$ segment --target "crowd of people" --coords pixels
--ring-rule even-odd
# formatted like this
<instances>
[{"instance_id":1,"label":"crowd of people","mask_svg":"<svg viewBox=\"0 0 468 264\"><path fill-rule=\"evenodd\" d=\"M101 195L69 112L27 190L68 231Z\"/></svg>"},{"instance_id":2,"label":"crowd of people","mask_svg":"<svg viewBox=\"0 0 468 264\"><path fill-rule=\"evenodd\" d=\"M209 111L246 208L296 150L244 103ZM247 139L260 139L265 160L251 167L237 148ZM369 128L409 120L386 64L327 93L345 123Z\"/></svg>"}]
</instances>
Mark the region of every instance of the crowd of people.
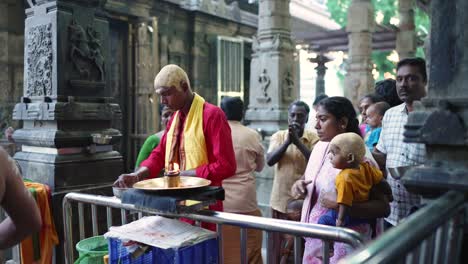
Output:
<instances>
[{"instance_id":1,"label":"crowd of people","mask_svg":"<svg viewBox=\"0 0 468 264\"><path fill-rule=\"evenodd\" d=\"M181 164L181 175L203 177L211 180L213 186L223 186L226 192L225 200L214 205L210 209L248 215L262 216L257 204L254 173L262 170L265 164L274 167L274 178L270 200L271 212L273 218L346 227L361 233L369 240L402 221L421 204L419 197L406 191L398 178L388 172L388 168L421 165L425 159L425 149L423 144L403 142L403 130L409 113L414 110L413 103L425 96L427 78L425 60L418 58L408 58L400 61L396 68L396 80L389 79L376 83L375 93L364 96L357 106L361 119L361 123L351 102L346 97L318 95L312 106L316 113L315 130L306 129L310 111L308 104L298 100L291 103L288 109L288 128L272 134L266 156L258 133L242 124L244 105L240 98L224 97L219 108L204 101L202 97L192 91L188 77L180 67L173 65L165 66L155 78L155 91L161 98L161 103L174 112L168 122L165 131L151 153L133 173L121 175L116 182L116 186L131 186L134 182L151 177L156 177L163 168L170 169L171 162L176 161ZM287 263L292 247L292 237L276 234L273 237L273 259L275 263ZM228 237L224 250L227 262L239 260L239 229L224 227L223 234ZM261 232L248 231L248 263L261 263ZM305 238L303 263L321 263L321 240ZM351 247L341 243L333 243L330 249L332 264L351 252Z\"/></svg>"},{"instance_id":2,"label":"crowd of people","mask_svg":"<svg viewBox=\"0 0 468 264\"><path fill-rule=\"evenodd\" d=\"M265 164L274 167L274 178L270 201L272 218L344 227L355 230L370 240L384 231L397 225L420 206L420 196L409 193L401 183L399 177L391 174L389 169L404 166L414 166L424 163L426 152L424 144L403 142L403 132L409 113L414 111L415 103L426 95L427 78L425 61L420 58L408 58L400 61L396 67L396 80L386 80L376 83L374 94L367 95L361 99L357 107L360 111L361 123L351 102L346 97L319 95L313 104L316 122L315 130L308 130L305 126L309 119L310 109L306 102L297 100L290 104L288 110L288 128L277 132L271 136L266 154L259 133L242 124L245 106L239 97L223 97L220 107L210 104L192 90L188 77L183 69L175 65L168 65L162 68L155 78L154 89L161 99L164 130L150 137L140 153L135 172L120 175L114 185L120 187L131 187L135 182L159 176L162 169L170 170L177 162L182 176L194 176L209 179L212 186L224 186L226 199L210 206L214 210L254 216L262 216L257 203L256 193L255 172L261 172ZM36 207L21 182L17 166L5 152L0 150L0 165L5 168L0 176L0 199L10 218L0 223L0 248L12 245L40 227L41 221ZM239 258L239 229L225 226L222 231L226 237L224 247L225 263L237 262ZM273 238L273 262L278 263L287 263L292 249L292 238L275 234ZM262 263L261 251L262 235L261 231L249 230L247 234L247 251L249 263ZM303 263L321 263L321 239L305 238ZM343 243L334 243L330 248L331 257L330 262L335 263L353 250ZM216 225L202 223L203 227L216 231Z\"/></svg>"}]
</instances>

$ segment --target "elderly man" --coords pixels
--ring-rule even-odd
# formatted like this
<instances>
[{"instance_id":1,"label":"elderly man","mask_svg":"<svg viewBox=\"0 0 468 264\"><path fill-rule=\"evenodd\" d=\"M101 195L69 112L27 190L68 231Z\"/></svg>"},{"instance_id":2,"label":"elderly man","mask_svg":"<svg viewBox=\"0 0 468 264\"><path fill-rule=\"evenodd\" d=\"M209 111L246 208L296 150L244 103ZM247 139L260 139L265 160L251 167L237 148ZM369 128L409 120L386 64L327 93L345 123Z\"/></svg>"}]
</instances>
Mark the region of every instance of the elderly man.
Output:
<instances>
[{"instance_id":1,"label":"elderly man","mask_svg":"<svg viewBox=\"0 0 468 264\"><path fill-rule=\"evenodd\" d=\"M24 185L18 169L13 159L0 147L0 196L1 206L9 216L4 221L0 223L0 249L6 249L16 244L31 234L40 230L41 226L41 218L39 210L34 200Z\"/></svg>"},{"instance_id":2,"label":"elderly man","mask_svg":"<svg viewBox=\"0 0 468 264\"><path fill-rule=\"evenodd\" d=\"M236 161L233 147L230 127L222 110L218 107L208 103L199 95L192 91L187 75L183 69L176 65L167 65L161 69L154 81L155 92L161 97L161 103L175 111L159 144L152 152L150 156L133 173L121 175L114 184L119 187L125 187L132 186L135 182L156 177L163 167L170 169L173 162L180 165L180 175L187 176L195 176L211 180L211 186L221 186L223 180L234 175L236 168ZM215 205L209 207L213 210L223 211L222 202L218 201Z\"/></svg>"},{"instance_id":3,"label":"elderly man","mask_svg":"<svg viewBox=\"0 0 468 264\"><path fill-rule=\"evenodd\" d=\"M294 200L290 192L292 186L296 180L303 176L312 149L319 139L315 132L305 129L305 124L307 123L310 110L309 106L305 102L299 101L294 101L289 105L288 112L288 122L289 126L288 130L281 130L272 135L267 156L267 164L271 166L275 165L273 185L270 200L273 218L294 220L299 222L300 217L301 205L295 202L289 206L293 207L288 209L288 203ZM275 262L279 262L280 256L280 245L284 244L287 249L292 242L292 238L287 240L280 238L278 233L276 233L273 240L274 254L277 254L274 258ZM283 250L286 259L288 254L287 250ZM296 215L296 219L287 216ZM280 243L280 239L285 242Z\"/></svg>"},{"instance_id":4,"label":"elderly man","mask_svg":"<svg viewBox=\"0 0 468 264\"><path fill-rule=\"evenodd\" d=\"M386 112L382 121L382 129L378 144L373 151L373 155L381 168L388 168L417 165L421 164L425 161L426 155L425 145L416 143L407 143L403 142L404 125L407 124L408 114L414 110L413 103L420 100L426 95L425 87L427 82L426 65L424 59L418 58L406 58L397 63L397 72L396 85L398 96L404 103L391 108ZM420 197L406 191L405 187L401 183L399 179L394 178L387 172L387 179L392 189L394 200L391 204L391 215L385 219L386 229L396 225L409 214L412 208L419 205L420 201Z\"/></svg>"}]
</instances>

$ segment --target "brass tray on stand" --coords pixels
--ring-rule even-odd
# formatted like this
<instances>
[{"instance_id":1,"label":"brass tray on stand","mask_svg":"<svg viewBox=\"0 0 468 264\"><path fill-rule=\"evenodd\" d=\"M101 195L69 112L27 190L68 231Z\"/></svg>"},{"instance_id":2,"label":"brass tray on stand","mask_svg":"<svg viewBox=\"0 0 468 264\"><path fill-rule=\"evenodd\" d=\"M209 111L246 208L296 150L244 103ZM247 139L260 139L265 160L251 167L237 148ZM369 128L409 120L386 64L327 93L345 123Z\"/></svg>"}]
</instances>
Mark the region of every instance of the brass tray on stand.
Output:
<instances>
[{"instance_id":1,"label":"brass tray on stand","mask_svg":"<svg viewBox=\"0 0 468 264\"><path fill-rule=\"evenodd\" d=\"M138 182L133 185L133 188L146 191L160 191L177 190L181 190L201 188L210 185L212 181L203 178L187 176L180 176L180 187L166 187L166 180L164 177L145 180Z\"/></svg>"},{"instance_id":2,"label":"brass tray on stand","mask_svg":"<svg viewBox=\"0 0 468 264\"><path fill-rule=\"evenodd\" d=\"M170 205L174 202L176 207L170 206L170 213L193 213L205 209L205 207L214 204L219 199L224 201L224 190L218 186L209 186L212 181L205 179L196 177L184 176L180 176L180 180L181 186L177 187L166 187L166 180L164 177L145 180L135 183L132 189L127 192L127 197L123 197L122 201L128 203L133 204L138 208L151 208L163 212L168 212L167 209L162 209L161 204L156 205L151 202L152 199L157 199L159 204L163 200L164 205ZM222 192L221 197L219 197L220 192L220 188Z\"/></svg>"}]
</instances>

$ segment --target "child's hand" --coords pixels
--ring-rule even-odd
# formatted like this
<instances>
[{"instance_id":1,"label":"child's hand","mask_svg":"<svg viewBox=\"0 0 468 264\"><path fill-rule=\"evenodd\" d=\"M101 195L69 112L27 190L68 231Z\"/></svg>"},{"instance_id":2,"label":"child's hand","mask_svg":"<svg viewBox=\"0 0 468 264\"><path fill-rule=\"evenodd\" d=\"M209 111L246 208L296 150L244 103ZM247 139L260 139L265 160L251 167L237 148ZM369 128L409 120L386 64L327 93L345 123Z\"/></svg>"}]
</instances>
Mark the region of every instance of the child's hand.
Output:
<instances>
[{"instance_id":1,"label":"child's hand","mask_svg":"<svg viewBox=\"0 0 468 264\"><path fill-rule=\"evenodd\" d=\"M340 219L337 218L336 221L336 227L342 227L344 225L344 221Z\"/></svg>"},{"instance_id":2,"label":"child's hand","mask_svg":"<svg viewBox=\"0 0 468 264\"><path fill-rule=\"evenodd\" d=\"M336 197L334 193L332 192L323 192L325 193L321 193L319 203L320 201L321 206L330 209L335 209L335 211L338 207L338 203L336 201Z\"/></svg>"}]
</instances>

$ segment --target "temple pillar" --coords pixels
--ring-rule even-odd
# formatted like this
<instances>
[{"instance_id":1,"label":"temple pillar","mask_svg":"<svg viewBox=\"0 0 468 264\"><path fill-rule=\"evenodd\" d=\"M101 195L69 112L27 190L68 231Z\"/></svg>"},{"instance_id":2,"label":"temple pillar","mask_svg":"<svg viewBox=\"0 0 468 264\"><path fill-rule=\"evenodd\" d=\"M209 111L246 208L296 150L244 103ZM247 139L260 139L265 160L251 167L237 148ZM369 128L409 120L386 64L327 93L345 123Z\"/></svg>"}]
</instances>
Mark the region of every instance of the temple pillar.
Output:
<instances>
[{"instance_id":1,"label":"temple pillar","mask_svg":"<svg viewBox=\"0 0 468 264\"><path fill-rule=\"evenodd\" d=\"M325 77L326 71L328 68L324 65L328 62L332 60L328 57L322 54L318 54L317 57L309 59L310 62L318 64L316 68L315 66L316 73L317 71L316 78L315 97L316 97L321 94L325 94Z\"/></svg>"},{"instance_id":2,"label":"temple pillar","mask_svg":"<svg viewBox=\"0 0 468 264\"><path fill-rule=\"evenodd\" d=\"M68 191L84 191L92 189L101 194L111 194L110 186L123 171L123 160L119 152L113 150L113 145L120 141L121 132L111 127L114 120L121 118L120 106L111 98L110 79L110 43L108 18L102 7L105 1L87 0L62 0L52 1L27 1L32 5L26 11L24 42L24 82L21 100L14 106L13 119L23 121L23 127L15 131L13 137L17 143L22 144L21 151L13 156L19 163L26 178L49 185L52 193L52 211L59 236L62 237L62 198ZM56 263L63 263L62 249L56 248Z\"/></svg>"},{"instance_id":3,"label":"temple pillar","mask_svg":"<svg viewBox=\"0 0 468 264\"><path fill-rule=\"evenodd\" d=\"M23 121L23 128L14 132L15 142L22 144L22 151L14 155L22 167L25 176L32 180L48 184L54 190L91 183L95 184L112 182L122 170L122 158L119 153L112 150L112 144L117 143L121 136L119 131L111 128L111 120L120 113L119 105L113 104L109 95L108 78L109 44L108 39L109 27L105 14L101 11L98 2L91 1L39 1L26 11L24 62L24 78L23 95L20 102L16 104L13 115L14 119ZM91 134L102 134L112 138L109 142L96 146Z\"/></svg>"},{"instance_id":4,"label":"temple pillar","mask_svg":"<svg viewBox=\"0 0 468 264\"><path fill-rule=\"evenodd\" d=\"M298 90L296 82L296 65L294 59L295 46L291 38L290 18L289 7L289 0L259 0L258 32L254 37L252 47L253 52L251 61L250 92L249 104L245 119L249 121L251 127L264 130L267 134L271 134L287 126L288 106L292 101L298 98Z\"/></svg>"},{"instance_id":5,"label":"temple pillar","mask_svg":"<svg viewBox=\"0 0 468 264\"><path fill-rule=\"evenodd\" d=\"M127 120L130 134L129 141L130 139L131 152L127 159L127 167L129 171L135 166L135 160L128 158L131 157L137 157L140 149L146 139L153 134L160 130L160 119L159 110L160 100L154 91L154 78L160 67L159 63L158 48L158 25L157 20L154 16L153 18L140 18L129 25L130 29L129 51L134 54L134 61L131 65L134 76L128 102L129 110L132 114L133 118Z\"/></svg>"},{"instance_id":6,"label":"temple pillar","mask_svg":"<svg viewBox=\"0 0 468 264\"><path fill-rule=\"evenodd\" d=\"M24 36L24 7L21 1L8 0L0 2L0 91L0 139L4 137L3 132L9 125L17 129L18 123L12 120L13 109L17 99L21 96L23 89L23 58Z\"/></svg>"},{"instance_id":7,"label":"temple pillar","mask_svg":"<svg viewBox=\"0 0 468 264\"><path fill-rule=\"evenodd\" d=\"M400 59L411 57L415 56L417 45L415 28L414 15L414 7L415 5L414 0L399 0L399 4L398 9L400 22L399 23L399 30L397 31L396 48Z\"/></svg>"},{"instance_id":8,"label":"temple pillar","mask_svg":"<svg viewBox=\"0 0 468 264\"><path fill-rule=\"evenodd\" d=\"M373 90L375 80L374 79L372 73L373 65L371 60L372 46L372 36L375 26L374 13L374 9L370 0L352 0L351 4L348 11L348 22L346 28L348 34L349 44L348 62L347 73L345 79L344 95L353 102L354 105L357 105L359 99Z\"/></svg>"},{"instance_id":9,"label":"temple pillar","mask_svg":"<svg viewBox=\"0 0 468 264\"><path fill-rule=\"evenodd\" d=\"M466 88L468 80L468 29L465 24L468 19L468 2L464 0L445 1L441 0L431 0L431 34L429 55L431 62L429 66L430 76L428 87L428 96L422 100L422 105L410 114L405 130L405 141L422 143L426 144L427 152L427 159L423 167L410 170L405 174L403 181L410 191L428 195L436 195L447 190L455 190L468 191L468 139L468 89Z\"/></svg>"}]
</instances>

